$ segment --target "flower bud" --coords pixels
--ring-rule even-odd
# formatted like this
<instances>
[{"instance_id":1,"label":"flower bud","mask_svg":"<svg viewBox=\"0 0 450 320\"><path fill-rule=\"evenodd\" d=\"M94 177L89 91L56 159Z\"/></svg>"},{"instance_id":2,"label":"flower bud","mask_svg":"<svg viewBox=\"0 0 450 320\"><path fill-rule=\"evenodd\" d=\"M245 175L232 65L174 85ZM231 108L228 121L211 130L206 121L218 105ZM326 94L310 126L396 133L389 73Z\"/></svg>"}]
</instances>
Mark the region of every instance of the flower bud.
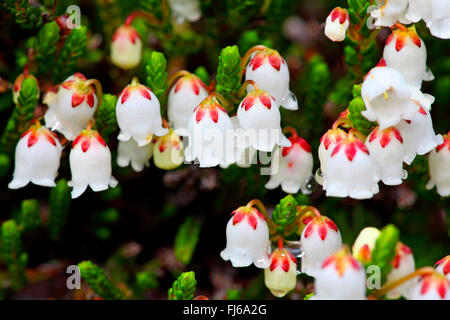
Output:
<instances>
[{"instance_id":1,"label":"flower bud","mask_svg":"<svg viewBox=\"0 0 450 320\"><path fill-rule=\"evenodd\" d=\"M406 23L410 23L408 19L405 16L407 10L408 4L408 0L386 0L383 2L377 1L379 5L378 9L371 11L371 16L376 19L374 23L375 26L378 27L382 26L389 27L393 26L396 22Z\"/></svg>"},{"instance_id":2,"label":"flower bud","mask_svg":"<svg viewBox=\"0 0 450 320\"><path fill-rule=\"evenodd\" d=\"M366 300L366 275L365 270L357 260L349 253L347 248L342 248L342 249L326 258L323 263L320 269L315 276L315 288L316 294L310 298L316 300Z\"/></svg>"},{"instance_id":3,"label":"flower bud","mask_svg":"<svg viewBox=\"0 0 450 320\"><path fill-rule=\"evenodd\" d=\"M187 132L181 134L187 136L189 140L185 152L185 157L186 161L193 161L197 158L201 167L213 167L222 164L227 165L233 162L234 158L234 143L233 139L234 135L233 124L225 109L220 104L215 96L209 96L197 106L189 121Z\"/></svg>"},{"instance_id":4,"label":"flower bud","mask_svg":"<svg viewBox=\"0 0 450 320\"><path fill-rule=\"evenodd\" d=\"M152 156L153 149L153 145L151 143L141 147L138 146L136 142L132 139L126 141L118 141L118 148L117 165L120 167L126 167L130 165L134 171L139 172L143 170L144 168L149 166L149 160Z\"/></svg>"},{"instance_id":5,"label":"flower bud","mask_svg":"<svg viewBox=\"0 0 450 320\"><path fill-rule=\"evenodd\" d=\"M153 159L156 167L165 170L172 170L180 166L183 162L183 143L179 135L174 132L173 129L169 129L169 133L164 136L157 138L153 146Z\"/></svg>"},{"instance_id":6,"label":"flower bud","mask_svg":"<svg viewBox=\"0 0 450 320\"><path fill-rule=\"evenodd\" d=\"M177 24L183 24L186 20L192 22L199 20L201 18L202 12L201 12L199 0L168 0L172 14L172 16L175 20Z\"/></svg>"},{"instance_id":7,"label":"flower bud","mask_svg":"<svg viewBox=\"0 0 450 320\"><path fill-rule=\"evenodd\" d=\"M412 94L400 72L395 69L387 67L380 66L372 69L366 76L361 88L361 95L364 101L366 109L360 113L370 121L377 121L381 130L397 125L402 119L411 120L418 108L417 104L410 98Z\"/></svg>"},{"instance_id":8,"label":"flower bud","mask_svg":"<svg viewBox=\"0 0 450 320\"><path fill-rule=\"evenodd\" d=\"M395 281L400 279L415 271L415 262L412 250L407 246L400 242L398 242L396 248L396 252L394 257L391 262L392 268L387 277L387 282ZM397 299L402 296L405 297L409 297L412 288L416 283L415 279L412 279L399 286L387 292L386 295L389 299Z\"/></svg>"},{"instance_id":9,"label":"flower bud","mask_svg":"<svg viewBox=\"0 0 450 320\"><path fill-rule=\"evenodd\" d=\"M84 129L73 142L69 157L72 180L68 182L69 186L73 187L72 194L72 198L77 198L85 191L88 185L96 192L105 190L109 187L116 187L117 181L111 174L112 170L111 163L111 152L103 139L96 130Z\"/></svg>"},{"instance_id":10,"label":"flower bud","mask_svg":"<svg viewBox=\"0 0 450 320\"><path fill-rule=\"evenodd\" d=\"M435 263L435 268L437 272L445 276L450 282L450 255L447 256L440 260Z\"/></svg>"},{"instance_id":11,"label":"flower bud","mask_svg":"<svg viewBox=\"0 0 450 320\"><path fill-rule=\"evenodd\" d=\"M375 247L376 241L380 234L380 230L374 227L367 227L362 229L355 241L352 247L352 255L359 261L364 264L369 263L372 259L372 252Z\"/></svg>"},{"instance_id":12,"label":"flower bud","mask_svg":"<svg viewBox=\"0 0 450 320\"><path fill-rule=\"evenodd\" d=\"M259 88L268 92L272 96L273 96L278 105L280 105L289 110L298 110L298 105L297 100L294 94L289 89L289 72L288 67L285 61L277 51L272 49L266 48L253 54L249 64L247 65L245 73L245 80L252 80L257 84ZM251 86L247 87L247 91L251 91Z\"/></svg>"},{"instance_id":13,"label":"flower bud","mask_svg":"<svg viewBox=\"0 0 450 320\"><path fill-rule=\"evenodd\" d=\"M76 73L68 78L60 84L56 94L47 94L45 99L49 107L44 116L45 122L47 126L61 133L69 140L74 140L78 135L86 126L93 117L97 107L97 98L94 86L87 83L88 81L85 76L80 73Z\"/></svg>"},{"instance_id":14,"label":"flower bud","mask_svg":"<svg viewBox=\"0 0 450 320\"><path fill-rule=\"evenodd\" d=\"M17 144L15 151L15 166L13 175L13 179L8 186L11 189L16 189L24 187L30 182L37 185L51 187L55 186L55 179L59 169L62 147L56 135L45 127L41 126L39 122L36 122L23 134Z\"/></svg>"},{"instance_id":15,"label":"flower bud","mask_svg":"<svg viewBox=\"0 0 450 320\"><path fill-rule=\"evenodd\" d=\"M394 127L383 130L379 130L377 126L369 135L365 143L377 167L379 173L384 184L389 185L398 185L402 183L402 179L406 179L407 173L403 168L404 149L403 138L398 130Z\"/></svg>"},{"instance_id":16,"label":"flower bud","mask_svg":"<svg viewBox=\"0 0 450 320\"><path fill-rule=\"evenodd\" d=\"M313 159L310 145L303 138L296 136L292 136L288 139L292 142L290 147L278 148L275 151L272 158L271 169L271 176L265 187L268 189L273 189L281 185L282 190L287 193L295 194L301 189L302 193L309 194L310 192L307 186L312 175L313 163Z\"/></svg>"},{"instance_id":17,"label":"flower bud","mask_svg":"<svg viewBox=\"0 0 450 320\"><path fill-rule=\"evenodd\" d=\"M428 153L443 142L443 139L441 135L436 135L434 130L430 113L426 109L419 105L419 109L415 113L413 117L410 121L403 121L397 126L398 130L404 139L404 145L405 151L404 160L407 164L411 164L417 154L422 155Z\"/></svg>"},{"instance_id":18,"label":"flower bud","mask_svg":"<svg viewBox=\"0 0 450 320\"><path fill-rule=\"evenodd\" d=\"M131 69L138 66L141 60L142 48L142 43L141 38L135 28L130 25L121 25L115 32L112 39L111 48L111 60L113 64L122 69L126 70Z\"/></svg>"},{"instance_id":19,"label":"flower bud","mask_svg":"<svg viewBox=\"0 0 450 320\"><path fill-rule=\"evenodd\" d=\"M320 167L322 176L326 176L326 168L327 160L329 156L335 145L347 136L347 133L341 129L337 128L335 129L330 129L321 137L318 152L320 163Z\"/></svg>"},{"instance_id":20,"label":"flower bud","mask_svg":"<svg viewBox=\"0 0 450 320\"><path fill-rule=\"evenodd\" d=\"M116 106L116 116L118 125L121 130L117 140L126 141L132 138L136 141L139 147L143 146L150 143L154 134L160 136L167 134L168 129L162 127L162 120L160 112L160 104L157 98L150 89L134 80L130 85L126 86L119 96Z\"/></svg>"},{"instance_id":21,"label":"flower bud","mask_svg":"<svg viewBox=\"0 0 450 320\"><path fill-rule=\"evenodd\" d=\"M174 129L178 129L187 128L188 122L194 110L208 95L205 84L196 76L191 74L179 78L172 87L168 96L167 109L169 122Z\"/></svg>"},{"instance_id":22,"label":"flower bud","mask_svg":"<svg viewBox=\"0 0 450 320\"><path fill-rule=\"evenodd\" d=\"M235 210L232 217L227 224L226 231L227 244L225 249L220 254L225 261L231 260L233 267L246 267L254 263L256 267L266 269L269 265L269 255L270 251L269 230L265 218L256 208L242 206Z\"/></svg>"},{"instance_id":23,"label":"flower bud","mask_svg":"<svg viewBox=\"0 0 450 320\"><path fill-rule=\"evenodd\" d=\"M26 73L22 73L16 78L14 82L12 95L14 104L18 104L18 100L20 93L20 92L22 85L24 79L29 78L33 79L38 83L39 83L37 79L31 74ZM38 91L37 96L38 98L40 94L39 91L39 84L38 87Z\"/></svg>"},{"instance_id":24,"label":"flower bud","mask_svg":"<svg viewBox=\"0 0 450 320\"><path fill-rule=\"evenodd\" d=\"M276 248L270 255L270 266L264 270L264 278L266 287L268 288L275 297L281 298L294 289L296 285L297 267L297 260L288 249L280 249Z\"/></svg>"},{"instance_id":25,"label":"flower bud","mask_svg":"<svg viewBox=\"0 0 450 320\"><path fill-rule=\"evenodd\" d=\"M324 178L323 188L326 192L326 196L343 197L349 197L357 199L366 199L370 198L379 191L378 184L379 179L375 165L371 156L366 146L360 140L349 134L348 137L337 143L330 154L327 160L326 174Z\"/></svg>"},{"instance_id":26,"label":"flower bud","mask_svg":"<svg viewBox=\"0 0 450 320\"><path fill-rule=\"evenodd\" d=\"M242 149L252 147L257 150L267 152L271 152L276 145L287 147L291 146L291 142L284 136L281 130L281 117L278 105L273 97L267 92L263 90L254 90L247 94L240 104L237 111L237 117L240 129L238 135L238 146Z\"/></svg>"},{"instance_id":27,"label":"flower bud","mask_svg":"<svg viewBox=\"0 0 450 320\"><path fill-rule=\"evenodd\" d=\"M312 218L311 220L301 234L301 244L304 254L301 260L301 271L311 276L315 277L317 273L320 269L323 262L329 255L339 250L342 246L342 241L340 233L334 222L330 219L324 216L321 216Z\"/></svg>"},{"instance_id":28,"label":"flower bud","mask_svg":"<svg viewBox=\"0 0 450 320\"><path fill-rule=\"evenodd\" d=\"M443 136L443 143L439 145L434 149L433 149L429 155L429 165L430 179L426 186L428 190L436 186L438 192L441 196L446 197L450 195L450 133Z\"/></svg>"},{"instance_id":29,"label":"flower bud","mask_svg":"<svg viewBox=\"0 0 450 320\"><path fill-rule=\"evenodd\" d=\"M343 41L345 38L347 30L350 24L349 16L347 10L339 7L336 7L331 11L326 20L325 31L325 35L331 40L336 42Z\"/></svg>"},{"instance_id":30,"label":"flower bud","mask_svg":"<svg viewBox=\"0 0 450 320\"><path fill-rule=\"evenodd\" d=\"M450 300L450 281L444 276L436 272L429 273L431 274L423 276L413 288L411 293L410 300Z\"/></svg>"}]
</instances>

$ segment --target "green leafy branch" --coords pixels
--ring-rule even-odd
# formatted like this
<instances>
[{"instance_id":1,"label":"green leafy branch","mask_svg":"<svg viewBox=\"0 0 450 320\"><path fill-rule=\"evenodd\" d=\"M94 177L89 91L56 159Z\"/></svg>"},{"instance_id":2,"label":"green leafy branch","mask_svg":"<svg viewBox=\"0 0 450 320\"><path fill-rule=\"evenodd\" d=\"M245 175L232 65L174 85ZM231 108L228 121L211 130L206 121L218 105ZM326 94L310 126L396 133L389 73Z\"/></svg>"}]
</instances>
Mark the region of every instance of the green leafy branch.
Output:
<instances>
[{"instance_id":1,"label":"green leafy branch","mask_svg":"<svg viewBox=\"0 0 450 320\"><path fill-rule=\"evenodd\" d=\"M31 7L28 0L6 0L5 3L6 6L15 19L15 22L20 26L27 29L31 29L41 24L42 22L42 13L39 6L35 6Z\"/></svg>"},{"instance_id":2,"label":"green leafy branch","mask_svg":"<svg viewBox=\"0 0 450 320\"><path fill-rule=\"evenodd\" d=\"M109 137L117 128L117 122L115 114L115 110L117 101L117 96L110 94L104 94L103 97L102 104L98 107L96 117L96 127L105 141L108 141Z\"/></svg>"},{"instance_id":3,"label":"green leafy branch","mask_svg":"<svg viewBox=\"0 0 450 320\"><path fill-rule=\"evenodd\" d=\"M52 66L50 62L54 62L54 55L57 49L56 43L57 44L60 38L60 29L58 25L55 21L47 23L39 30L34 46L35 58L37 69L37 74L45 74L49 71Z\"/></svg>"},{"instance_id":4,"label":"green leafy branch","mask_svg":"<svg viewBox=\"0 0 450 320\"><path fill-rule=\"evenodd\" d=\"M188 272L183 272L174 282L172 286L168 292L168 300L191 300L194 298L194 294L196 289L197 282L195 278L195 273L192 271Z\"/></svg>"},{"instance_id":5,"label":"green leafy branch","mask_svg":"<svg viewBox=\"0 0 450 320\"><path fill-rule=\"evenodd\" d=\"M179 228L175 238L175 248L174 246L175 253L175 257L184 264L186 265L190 262L196 246L198 242L201 228L201 223L191 217L187 217L184 221Z\"/></svg>"},{"instance_id":6,"label":"green leafy branch","mask_svg":"<svg viewBox=\"0 0 450 320\"><path fill-rule=\"evenodd\" d=\"M49 210L50 212L48 226L49 230L50 238L54 240L58 238L65 224L70 204L70 189L65 179L60 179L56 182L56 186L50 190L49 199Z\"/></svg>"},{"instance_id":7,"label":"green leafy branch","mask_svg":"<svg viewBox=\"0 0 450 320\"><path fill-rule=\"evenodd\" d=\"M349 115L347 116L352 123L354 128L355 128L359 131L365 135L368 135L372 129L372 128L376 126L376 123L369 121L360 113L366 109L364 102L361 96L361 85L354 85L352 90L353 98L350 102L348 106Z\"/></svg>"},{"instance_id":8,"label":"green leafy branch","mask_svg":"<svg viewBox=\"0 0 450 320\"><path fill-rule=\"evenodd\" d=\"M216 91L223 95L227 99L231 101L234 98L236 98L237 93L240 88L240 76L239 74L241 69L240 62L241 64L241 59L237 45L236 45L223 48L219 56L217 72L216 81Z\"/></svg>"},{"instance_id":9,"label":"green leafy branch","mask_svg":"<svg viewBox=\"0 0 450 320\"><path fill-rule=\"evenodd\" d=\"M146 70L147 76L146 81L147 85L153 92L157 96L162 106L165 100L165 93L167 89L167 74L166 69L167 65L167 61L163 53L155 51L154 50L151 54L146 66Z\"/></svg>"}]
</instances>

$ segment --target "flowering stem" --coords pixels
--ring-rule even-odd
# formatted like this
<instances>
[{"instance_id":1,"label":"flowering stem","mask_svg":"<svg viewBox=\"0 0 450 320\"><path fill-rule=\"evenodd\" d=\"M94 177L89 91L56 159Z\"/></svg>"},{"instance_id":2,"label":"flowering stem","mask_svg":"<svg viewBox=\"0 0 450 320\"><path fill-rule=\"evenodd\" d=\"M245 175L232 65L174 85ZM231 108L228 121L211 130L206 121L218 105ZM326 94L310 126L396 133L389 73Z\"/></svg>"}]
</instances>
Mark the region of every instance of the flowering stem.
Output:
<instances>
[{"instance_id":1,"label":"flowering stem","mask_svg":"<svg viewBox=\"0 0 450 320\"><path fill-rule=\"evenodd\" d=\"M253 90L259 90L259 88L257 84L252 80L246 80L241 87L238 92L238 97L242 97L244 95L246 87L247 88L249 84L250 85L255 89Z\"/></svg>"},{"instance_id":2,"label":"flowering stem","mask_svg":"<svg viewBox=\"0 0 450 320\"><path fill-rule=\"evenodd\" d=\"M95 79L90 79L84 82L84 87L87 88L91 85L94 85L96 89L96 93L98 100L98 105L101 105L102 103L103 95L102 86L99 80Z\"/></svg>"},{"instance_id":3,"label":"flowering stem","mask_svg":"<svg viewBox=\"0 0 450 320\"><path fill-rule=\"evenodd\" d=\"M223 107L229 111L231 106L229 102L224 96L219 93L214 91L215 92L211 92L208 97L209 99L216 98L219 102L219 103L223 105Z\"/></svg>"},{"instance_id":4,"label":"flowering stem","mask_svg":"<svg viewBox=\"0 0 450 320\"><path fill-rule=\"evenodd\" d=\"M356 129L355 128L351 128L349 131L349 138L353 137L354 136L358 139L362 141L363 143L366 139L366 136Z\"/></svg>"},{"instance_id":5,"label":"flowering stem","mask_svg":"<svg viewBox=\"0 0 450 320\"><path fill-rule=\"evenodd\" d=\"M386 283L381 289L375 291L374 294L377 298L382 296L389 291L399 286L415 277L429 274L435 272L434 268L430 267L425 267L418 269L414 272L397 280Z\"/></svg>"},{"instance_id":6,"label":"flowering stem","mask_svg":"<svg viewBox=\"0 0 450 320\"><path fill-rule=\"evenodd\" d=\"M312 206L299 206L296 208L300 209L298 212L298 216L301 220L305 215L313 213L317 218L321 217L321 215L318 209Z\"/></svg>"},{"instance_id":7,"label":"flowering stem","mask_svg":"<svg viewBox=\"0 0 450 320\"><path fill-rule=\"evenodd\" d=\"M348 118L340 117L333 123L332 128L333 130L337 129L340 125L345 125L352 126L352 123Z\"/></svg>"},{"instance_id":8,"label":"flowering stem","mask_svg":"<svg viewBox=\"0 0 450 320\"><path fill-rule=\"evenodd\" d=\"M297 133L296 129L290 126L289 126L282 128L282 132L285 133L283 134L290 133L293 138L297 138L298 137L298 133Z\"/></svg>"},{"instance_id":9,"label":"flowering stem","mask_svg":"<svg viewBox=\"0 0 450 320\"><path fill-rule=\"evenodd\" d=\"M262 50L267 49L267 47L263 45L256 45L249 49L241 60L239 75L239 79L241 80L247 63L249 59L254 52Z\"/></svg>"},{"instance_id":10,"label":"flowering stem","mask_svg":"<svg viewBox=\"0 0 450 320\"><path fill-rule=\"evenodd\" d=\"M278 237L277 241L278 243L278 247L281 251L283 248L283 239L282 237Z\"/></svg>"},{"instance_id":11,"label":"flowering stem","mask_svg":"<svg viewBox=\"0 0 450 320\"><path fill-rule=\"evenodd\" d=\"M407 31L408 30L407 27L406 27L400 23L396 22L398 23L395 23L393 27L395 27L403 31Z\"/></svg>"},{"instance_id":12,"label":"flowering stem","mask_svg":"<svg viewBox=\"0 0 450 320\"><path fill-rule=\"evenodd\" d=\"M246 206L250 208L256 205L260 212L262 213L266 220L268 224L269 229L271 234L275 233L276 228L275 224L272 219L268 214L264 205L261 201L257 199L252 199L254 200L249 201Z\"/></svg>"},{"instance_id":13,"label":"flowering stem","mask_svg":"<svg viewBox=\"0 0 450 320\"><path fill-rule=\"evenodd\" d=\"M176 72L169 78L168 83L168 87L167 91L169 91L171 87L177 78L178 79L180 77L190 75L192 74L188 71L184 70L181 70Z\"/></svg>"},{"instance_id":14,"label":"flowering stem","mask_svg":"<svg viewBox=\"0 0 450 320\"><path fill-rule=\"evenodd\" d=\"M142 17L149 21L150 23L154 25L158 25L162 24L162 22L158 20L151 14L147 12L141 11L134 11L136 12L132 12L126 19L124 24L127 26L130 26L134 19L138 17Z\"/></svg>"}]
</instances>

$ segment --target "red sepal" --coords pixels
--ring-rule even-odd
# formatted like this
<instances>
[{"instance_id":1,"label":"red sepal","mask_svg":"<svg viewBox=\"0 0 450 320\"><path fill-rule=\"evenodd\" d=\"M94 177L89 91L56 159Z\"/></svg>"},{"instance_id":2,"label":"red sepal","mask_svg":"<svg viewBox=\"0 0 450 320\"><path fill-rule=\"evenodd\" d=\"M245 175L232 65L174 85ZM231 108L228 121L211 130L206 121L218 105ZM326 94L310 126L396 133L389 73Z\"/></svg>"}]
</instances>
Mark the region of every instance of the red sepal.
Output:
<instances>
[{"instance_id":1,"label":"red sepal","mask_svg":"<svg viewBox=\"0 0 450 320\"><path fill-rule=\"evenodd\" d=\"M85 99L85 95L74 92L72 96L71 103L72 103L72 107L76 107L81 104L84 100Z\"/></svg>"},{"instance_id":2,"label":"red sepal","mask_svg":"<svg viewBox=\"0 0 450 320\"><path fill-rule=\"evenodd\" d=\"M30 147L32 146L38 141L39 137L36 131L31 131L29 136L28 139L27 146Z\"/></svg>"}]
</instances>

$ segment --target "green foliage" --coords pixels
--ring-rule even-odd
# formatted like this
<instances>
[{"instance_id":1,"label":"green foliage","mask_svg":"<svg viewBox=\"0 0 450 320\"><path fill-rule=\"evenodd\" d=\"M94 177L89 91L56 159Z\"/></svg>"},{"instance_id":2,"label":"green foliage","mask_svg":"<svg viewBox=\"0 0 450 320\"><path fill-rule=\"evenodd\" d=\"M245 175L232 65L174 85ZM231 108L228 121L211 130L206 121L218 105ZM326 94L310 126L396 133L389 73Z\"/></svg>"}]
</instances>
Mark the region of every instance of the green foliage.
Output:
<instances>
[{"instance_id":1,"label":"green foliage","mask_svg":"<svg viewBox=\"0 0 450 320\"><path fill-rule=\"evenodd\" d=\"M392 267L391 262L395 255L396 251L396 247L399 240L399 231L394 225L390 224L383 228L380 235L377 239L374 249L372 253L372 264L380 267L382 283L384 283L387 275Z\"/></svg>"},{"instance_id":2,"label":"green foliage","mask_svg":"<svg viewBox=\"0 0 450 320\"><path fill-rule=\"evenodd\" d=\"M188 272L183 272L174 282L172 286L168 292L168 300L191 300L194 298L194 294L196 289L197 282L195 278L195 273L192 271Z\"/></svg>"},{"instance_id":3,"label":"green foliage","mask_svg":"<svg viewBox=\"0 0 450 320\"><path fill-rule=\"evenodd\" d=\"M353 85L353 94L354 98L350 102L348 106L349 115L347 116L357 130L366 135L368 135L372 129L377 125L367 119L360 113L366 109L363 99L360 95L361 89L361 85Z\"/></svg>"},{"instance_id":4,"label":"green foliage","mask_svg":"<svg viewBox=\"0 0 450 320\"><path fill-rule=\"evenodd\" d=\"M38 33L37 38L34 45L35 57L37 68L38 74L45 74L49 71L52 66L50 62L54 62L54 55L57 48L56 44L58 43L60 36L60 29L58 25L55 21L45 24Z\"/></svg>"},{"instance_id":5,"label":"green foliage","mask_svg":"<svg viewBox=\"0 0 450 320\"><path fill-rule=\"evenodd\" d=\"M222 94L226 98L230 100L235 97L240 87L240 80L239 73L241 69L240 65L241 61L238 48L235 44L234 46L229 46L222 49L219 58L216 80L216 91Z\"/></svg>"},{"instance_id":6,"label":"green foliage","mask_svg":"<svg viewBox=\"0 0 450 320\"><path fill-rule=\"evenodd\" d=\"M152 272L146 271L142 271L144 272L140 272L136 273L136 285L139 291L143 291L156 288L158 287L158 279L156 275Z\"/></svg>"},{"instance_id":7,"label":"green foliage","mask_svg":"<svg viewBox=\"0 0 450 320\"><path fill-rule=\"evenodd\" d=\"M198 67L197 67L195 71L194 70L195 75L199 77L204 83L204 84L208 85L210 82L210 77L208 73L208 72L205 67L201 66L200 66Z\"/></svg>"},{"instance_id":8,"label":"green foliage","mask_svg":"<svg viewBox=\"0 0 450 320\"><path fill-rule=\"evenodd\" d=\"M19 229L23 232L27 232L36 228L42 224L42 220L40 216L40 208L39 203L37 199L30 199L26 200L23 200L21 204L21 210L18 216L17 220Z\"/></svg>"},{"instance_id":9,"label":"green foliage","mask_svg":"<svg viewBox=\"0 0 450 320\"><path fill-rule=\"evenodd\" d=\"M117 300L122 299L125 297L124 293L109 280L103 269L98 266L90 261L89 260L78 263L78 267L80 268L81 277L87 282L94 292L104 299L107 300Z\"/></svg>"},{"instance_id":10,"label":"green foliage","mask_svg":"<svg viewBox=\"0 0 450 320\"><path fill-rule=\"evenodd\" d=\"M82 57L86 51L87 39L87 30L86 26L79 26L81 27L72 29L70 33L66 39L62 48L58 56L55 66L54 75L54 79L57 83L62 81L69 76L75 72L76 67L78 59Z\"/></svg>"},{"instance_id":11,"label":"green foliage","mask_svg":"<svg viewBox=\"0 0 450 320\"><path fill-rule=\"evenodd\" d=\"M175 244L174 249L175 253L175 257L185 265L189 264L199 239L199 236L201 228L201 223L193 218L188 216L180 226L176 235L175 240Z\"/></svg>"},{"instance_id":12,"label":"green foliage","mask_svg":"<svg viewBox=\"0 0 450 320\"><path fill-rule=\"evenodd\" d=\"M4 177L9 171L11 164L11 163L10 159L8 155L3 153L0 153L0 178Z\"/></svg>"},{"instance_id":13,"label":"green foliage","mask_svg":"<svg viewBox=\"0 0 450 320\"><path fill-rule=\"evenodd\" d=\"M96 127L99 132L105 141L108 142L110 136L117 128L117 124L115 112L116 105L117 101L117 96L110 94L104 94L102 102L99 106L96 113Z\"/></svg>"},{"instance_id":14,"label":"green foliage","mask_svg":"<svg viewBox=\"0 0 450 320\"><path fill-rule=\"evenodd\" d=\"M297 212L297 206L298 204L295 198L291 195L287 195L287 196L280 200L280 203L276 205L275 209L272 215L272 218L275 223L280 226L285 227L294 223L296 218Z\"/></svg>"},{"instance_id":15,"label":"green foliage","mask_svg":"<svg viewBox=\"0 0 450 320\"><path fill-rule=\"evenodd\" d=\"M163 13L162 6L163 0L140 0L140 4L143 10L144 10L153 14L158 19L162 19L163 17Z\"/></svg>"},{"instance_id":16,"label":"green foliage","mask_svg":"<svg viewBox=\"0 0 450 320\"><path fill-rule=\"evenodd\" d=\"M19 228L14 220L6 220L1 227L1 250L2 258L6 265L11 279L13 290L19 290L24 286L26 282L25 268L27 264L28 257L22 248L21 234L20 233Z\"/></svg>"},{"instance_id":17,"label":"green foliage","mask_svg":"<svg viewBox=\"0 0 450 320\"><path fill-rule=\"evenodd\" d=\"M29 0L5 0L5 4L14 18L16 23L23 28L30 29L34 28L42 23L42 18L41 11L39 6L35 6L31 7Z\"/></svg>"},{"instance_id":18,"label":"green foliage","mask_svg":"<svg viewBox=\"0 0 450 320\"><path fill-rule=\"evenodd\" d=\"M158 98L161 104L163 104L165 100L165 93L167 89L167 73L166 71L167 61L163 53L155 51L153 51L150 56L150 58L147 62L146 67L147 77L146 81L148 86Z\"/></svg>"},{"instance_id":19,"label":"green foliage","mask_svg":"<svg viewBox=\"0 0 450 320\"><path fill-rule=\"evenodd\" d=\"M58 238L65 224L70 204L70 189L65 179L60 179L56 182L56 186L50 190L49 201L50 212L48 225L50 236L54 240Z\"/></svg>"}]
</instances>

